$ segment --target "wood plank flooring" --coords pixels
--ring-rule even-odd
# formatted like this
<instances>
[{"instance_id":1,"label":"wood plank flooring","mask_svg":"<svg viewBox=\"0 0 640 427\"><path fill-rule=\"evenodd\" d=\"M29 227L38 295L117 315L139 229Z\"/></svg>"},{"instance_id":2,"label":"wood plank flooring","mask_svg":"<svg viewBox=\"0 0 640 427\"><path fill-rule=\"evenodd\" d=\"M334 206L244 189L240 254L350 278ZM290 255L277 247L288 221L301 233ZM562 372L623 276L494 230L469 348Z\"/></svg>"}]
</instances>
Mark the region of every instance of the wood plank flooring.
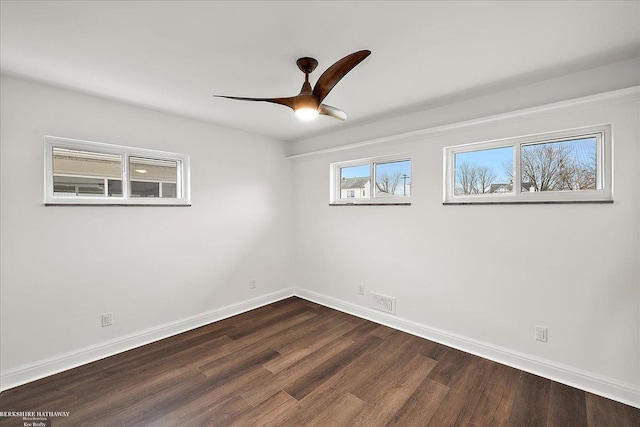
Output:
<instances>
[{"instance_id":1,"label":"wood plank flooring","mask_svg":"<svg viewBox=\"0 0 640 427\"><path fill-rule=\"evenodd\" d=\"M0 393L0 411L70 411L69 417L51 418L51 426L379 426L532 426L640 427L640 410L469 354L297 298L290 298L231 318ZM23 418L0 418L0 426L25 426Z\"/></svg>"}]
</instances>

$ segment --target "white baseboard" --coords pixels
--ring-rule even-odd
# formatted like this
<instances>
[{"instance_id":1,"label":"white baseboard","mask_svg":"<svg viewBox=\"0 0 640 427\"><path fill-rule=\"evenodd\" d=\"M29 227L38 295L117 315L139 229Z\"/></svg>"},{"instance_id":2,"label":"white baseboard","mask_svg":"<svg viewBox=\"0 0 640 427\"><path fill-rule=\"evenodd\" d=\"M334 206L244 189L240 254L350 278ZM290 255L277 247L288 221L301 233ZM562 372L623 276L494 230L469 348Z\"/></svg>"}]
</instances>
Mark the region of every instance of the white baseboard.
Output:
<instances>
[{"instance_id":1,"label":"white baseboard","mask_svg":"<svg viewBox=\"0 0 640 427\"><path fill-rule=\"evenodd\" d=\"M172 336L269 304L294 295L294 288L284 290L220 308L138 332L66 353L55 357L19 366L6 372L0 373L0 391L2 391L95 361Z\"/></svg>"},{"instance_id":2,"label":"white baseboard","mask_svg":"<svg viewBox=\"0 0 640 427\"><path fill-rule=\"evenodd\" d=\"M339 300L328 296L297 288L294 294L301 298L396 329L506 365L564 384L602 396L640 409L640 388L634 385L534 356L448 332L391 315L366 307Z\"/></svg>"},{"instance_id":3,"label":"white baseboard","mask_svg":"<svg viewBox=\"0 0 640 427\"><path fill-rule=\"evenodd\" d=\"M220 308L125 336L112 340L21 366L0 374L0 391L2 391L138 347L209 324L295 295L301 298L448 346L574 387L627 404L640 409L640 390L637 386L565 365L441 330L324 295L298 288L290 288L284 290Z\"/></svg>"}]
</instances>

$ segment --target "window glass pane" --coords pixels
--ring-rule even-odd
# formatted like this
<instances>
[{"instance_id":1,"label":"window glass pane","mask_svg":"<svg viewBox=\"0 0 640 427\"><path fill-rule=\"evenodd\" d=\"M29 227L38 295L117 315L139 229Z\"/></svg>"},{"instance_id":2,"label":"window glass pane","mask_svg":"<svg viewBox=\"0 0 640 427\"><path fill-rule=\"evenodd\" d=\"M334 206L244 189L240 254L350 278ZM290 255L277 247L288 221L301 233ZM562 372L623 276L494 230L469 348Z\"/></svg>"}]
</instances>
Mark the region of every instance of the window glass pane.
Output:
<instances>
[{"instance_id":1,"label":"window glass pane","mask_svg":"<svg viewBox=\"0 0 640 427\"><path fill-rule=\"evenodd\" d=\"M480 150L460 153L456 153L454 157L454 195L471 195L513 193L513 147L504 147L502 148Z\"/></svg>"},{"instance_id":2,"label":"window glass pane","mask_svg":"<svg viewBox=\"0 0 640 427\"><path fill-rule=\"evenodd\" d=\"M54 194L68 196L104 196L104 187L105 181L102 179L83 177L54 176L53 185L54 183Z\"/></svg>"},{"instance_id":3,"label":"window glass pane","mask_svg":"<svg viewBox=\"0 0 640 427\"><path fill-rule=\"evenodd\" d=\"M171 183L163 182L162 185L162 192L161 197L164 198L176 198L177 196L177 190L176 185L175 183Z\"/></svg>"},{"instance_id":4,"label":"window glass pane","mask_svg":"<svg viewBox=\"0 0 640 427\"><path fill-rule=\"evenodd\" d=\"M570 191L592 189L596 189L596 160L597 137L588 137L588 138L576 139L554 142L523 145L521 149L521 171L523 187L527 186L529 191Z\"/></svg>"},{"instance_id":5,"label":"window glass pane","mask_svg":"<svg viewBox=\"0 0 640 427\"><path fill-rule=\"evenodd\" d=\"M122 196L122 181L120 180L113 180L109 179L108 182L108 192L109 196Z\"/></svg>"},{"instance_id":6,"label":"window glass pane","mask_svg":"<svg viewBox=\"0 0 640 427\"><path fill-rule=\"evenodd\" d=\"M371 186L370 171L370 167L368 164L359 166L345 167L340 169L341 189L341 198L369 198L371 194L370 191Z\"/></svg>"},{"instance_id":7,"label":"window glass pane","mask_svg":"<svg viewBox=\"0 0 640 427\"><path fill-rule=\"evenodd\" d=\"M131 187L130 192L130 197L160 197L160 182L164 183L168 188L168 192L163 192L163 197L177 198L176 189L178 166L178 162L174 161L145 158L133 156L129 158L130 164ZM173 186L173 191L170 190L172 184Z\"/></svg>"},{"instance_id":8,"label":"window glass pane","mask_svg":"<svg viewBox=\"0 0 640 427\"><path fill-rule=\"evenodd\" d=\"M105 183L112 178L120 179L122 171L122 157L117 155L53 147L53 180L54 194L68 196L105 196ZM121 189L119 193L108 193L109 196L122 196Z\"/></svg>"},{"instance_id":9,"label":"window glass pane","mask_svg":"<svg viewBox=\"0 0 640 427\"><path fill-rule=\"evenodd\" d=\"M383 163L375 163L374 168L376 181L375 192L375 197L402 197L411 195L411 160L398 161Z\"/></svg>"},{"instance_id":10,"label":"window glass pane","mask_svg":"<svg viewBox=\"0 0 640 427\"><path fill-rule=\"evenodd\" d=\"M159 197L159 183L138 181L131 181L131 197Z\"/></svg>"}]
</instances>

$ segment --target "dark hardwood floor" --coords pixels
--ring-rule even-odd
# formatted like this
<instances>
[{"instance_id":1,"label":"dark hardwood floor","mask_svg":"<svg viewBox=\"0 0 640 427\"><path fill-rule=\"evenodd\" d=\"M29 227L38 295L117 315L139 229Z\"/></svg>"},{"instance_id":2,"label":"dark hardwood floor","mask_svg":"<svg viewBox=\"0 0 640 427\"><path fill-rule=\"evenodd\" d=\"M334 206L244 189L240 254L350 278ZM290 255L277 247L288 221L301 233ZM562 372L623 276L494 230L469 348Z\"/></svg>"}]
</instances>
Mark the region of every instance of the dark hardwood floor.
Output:
<instances>
[{"instance_id":1,"label":"dark hardwood floor","mask_svg":"<svg viewBox=\"0 0 640 427\"><path fill-rule=\"evenodd\" d=\"M273 304L1 393L0 411L70 411L69 416L51 418L51 426L285 426L528 426L576 426L613 427L640 426L640 410L466 353L297 298L290 298ZM23 418L0 418L0 426L25 426Z\"/></svg>"}]
</instances>

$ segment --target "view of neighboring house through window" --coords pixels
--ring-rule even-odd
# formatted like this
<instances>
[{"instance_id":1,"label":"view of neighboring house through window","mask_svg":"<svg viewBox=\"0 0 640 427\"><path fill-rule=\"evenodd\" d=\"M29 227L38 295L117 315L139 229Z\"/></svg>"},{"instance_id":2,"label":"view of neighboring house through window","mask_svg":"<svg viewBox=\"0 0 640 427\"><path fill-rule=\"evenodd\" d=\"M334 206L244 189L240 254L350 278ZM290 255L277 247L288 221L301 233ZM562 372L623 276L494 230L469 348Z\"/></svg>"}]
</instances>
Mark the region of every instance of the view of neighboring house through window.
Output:
<instances>
[{"instance_id":1,"label":"view of neighboring house through window","mask_svg":"<svg viewBox=\"0 0 640 427\"><path fill-rule=\"evenodd\" d=\"M610 127L600 127L576 132L567 131L536 137L520 138L511 140L445 148L445 158L447 166L445 173L445 202L506 202L515 199L519 202L552 201L608 201L612 199L611 182L611 163Z\"/></svg>"},{"instance_id":2,"label":"view of neighboring house through window","mask_svg":"<svg viewBox=\"0 0 640 427\"><path fill-rule=\"evenodd\" d=\"M177 168L177 162L168 160L160 160L136 157L130 157L131 188L130 193L130 197L151 197L172 198L176 198Z\"/></svg>"},{"instance_id":3,"label":"view of neighboring house through window","mask_svg":"<svg viewBox=\"0 0 640 427\"><path fill-rule=\"evenodd\" d=\"M385 157L337 163L332 165L334 172L332 176L340 179L333 182L333 190L332 203L365 203L408 203L408 198L411 194L412 183L411 178L411 160L404 158L398 159Z\"/></svg>"},{"instance_id":4,"label":"view of neighboring house through window","mask_svg":"<svg viewBox=\"0 0 640 427\"><path fill-rule=\"evenodd\" d=\"M160 204L187 205L189 201L189 156L152 150L52 137L46 136L45 141L45 204Z\"/></svg>"},{"instance_id":5,"label":"view of neighboring house through window","mask_svg":"<svg viewBox=\"0 0 640 427\"><path fill-rule=\"evenodd\" d=\"M122 156L120 155L54 147L52 150L53 154L53 194L59 196L100 197L122 196L121 180L122 170Z\"/></svg>"},{"instance_id":6,"label":"view of neighboring house through window","mask_svg":"<svg viewBox=\"0 0 640 427\"><path fill-rule=\"evenodd\" d=\"M348 198L352 199L356 198L360 199L369 198L371 193L370 174L370 166L368 165L363 165L340 168L341 184L340 182L341 194L340 198Z\"/></svg>"}]
</instances>

